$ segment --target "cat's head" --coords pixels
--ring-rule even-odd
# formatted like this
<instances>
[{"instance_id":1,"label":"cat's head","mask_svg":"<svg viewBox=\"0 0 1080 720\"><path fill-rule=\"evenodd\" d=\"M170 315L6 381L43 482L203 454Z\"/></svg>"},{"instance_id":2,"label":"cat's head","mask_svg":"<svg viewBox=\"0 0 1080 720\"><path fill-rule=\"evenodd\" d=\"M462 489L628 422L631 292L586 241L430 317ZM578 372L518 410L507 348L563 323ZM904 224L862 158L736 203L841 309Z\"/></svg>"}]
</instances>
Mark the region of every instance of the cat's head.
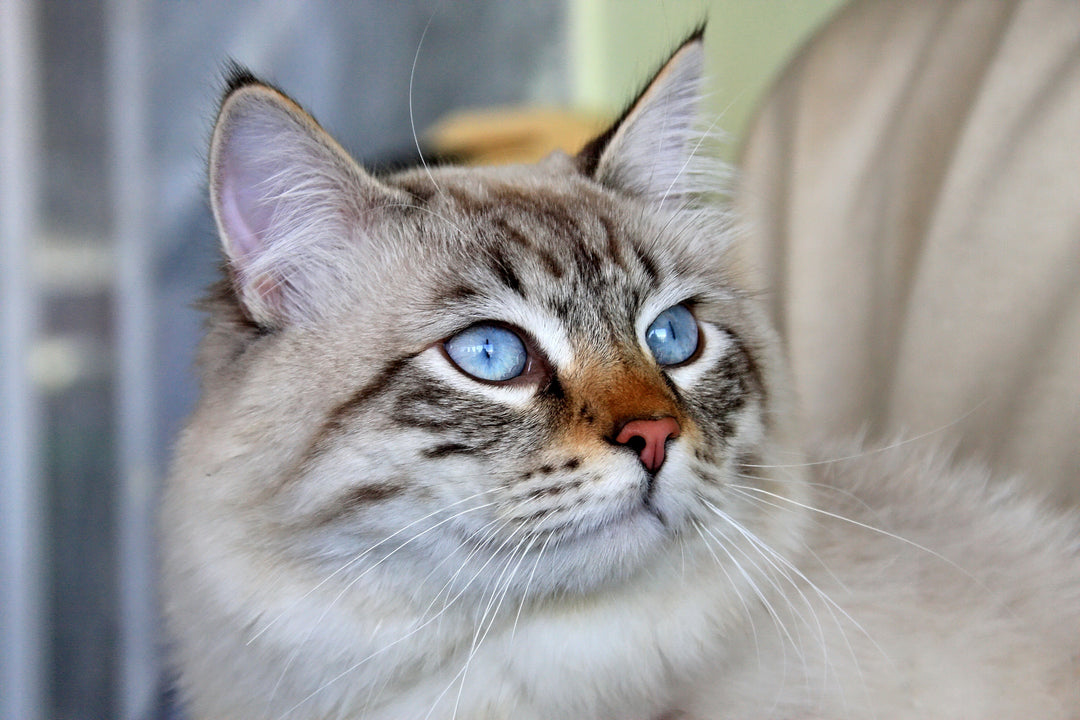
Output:
<instances>
[{"instance_id":1,"label":"cat's head","mask_svg":"<svg viewBox=\"0 0 1080 720\"><path fill-rule=\"evenodd\" d=\"M361 168L300 107L276 90L238 72L225 98L213 136L210 169L212 206L227 258L226 282L211 303L210 334L203 348L204 398L179 455L212 489L204 493L206 517L242 518L252 543L321 573L401 585L426 602L452 586L467 590L475 573L498 575L509 592L536 597L592 591L634 577L716 533L725 515L759 532L766 511L729 491L731 483L762 482L764 461L776 460L778 386L771 337L750 297L729 277L730 224L711 196L716 180L703 180L699 112L703 52L699 33L681 46L614 126L574 157L555 155L535 166L495 168L425 167L379 179Z\"/></svg>"}]
</instances>

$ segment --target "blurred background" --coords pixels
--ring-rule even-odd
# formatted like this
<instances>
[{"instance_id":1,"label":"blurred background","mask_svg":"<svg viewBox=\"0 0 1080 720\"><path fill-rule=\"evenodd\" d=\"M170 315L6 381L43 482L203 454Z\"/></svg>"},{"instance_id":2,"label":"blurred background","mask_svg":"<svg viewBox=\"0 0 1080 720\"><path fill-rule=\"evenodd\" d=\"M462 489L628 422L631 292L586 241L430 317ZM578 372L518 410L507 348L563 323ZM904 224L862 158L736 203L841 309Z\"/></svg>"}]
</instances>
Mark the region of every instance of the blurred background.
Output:
<instances>
[{"instance_id":1,"label":"blurred background","mask_svg":"<svg viewBox=\"0 0 1080 720\"><path fill-rule=\"evenodd\" d=\"M507 109L528 135L530 113L566 109L572 130L614 115L673 46L706 16L713 110L731 137L726 152L732 157L754 106L783 62L840 3L836 0L634 2L599 0L531 2L418 0L338 2L182 0L0 0L0 587L0 719L169 718L154 572L155 503L174 437L194 403L198 385L191 366L201 320L192 305L217 272L218 247L204 194L205 151L227 59L233 58L286 90L312 112L358 159L377 169L416 162L414 127L426 152L467 152L450 135L425 133L433 125L491 133L507 122L459 121L463 110Z\"/></svg>"}]
</instances>

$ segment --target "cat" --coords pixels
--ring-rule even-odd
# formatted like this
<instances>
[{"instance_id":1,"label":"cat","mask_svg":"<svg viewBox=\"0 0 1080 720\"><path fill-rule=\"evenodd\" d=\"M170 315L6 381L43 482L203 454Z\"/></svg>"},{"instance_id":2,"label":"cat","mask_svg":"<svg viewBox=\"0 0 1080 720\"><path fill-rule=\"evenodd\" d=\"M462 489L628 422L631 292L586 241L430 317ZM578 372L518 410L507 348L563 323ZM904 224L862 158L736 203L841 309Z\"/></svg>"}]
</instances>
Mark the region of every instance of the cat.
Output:
<instances>
[{"instance_id":1,"label":"cat","mask_svg":"<svg viewBox=\"0 0 1080 720\"><path fill-rule=\"evenodd\" d=\"M553 719L775 718L1076 718L1080 716L1080 536L1076 518L1049 511L983 470L916 443L875 450L844 443L812 449L800 432L779 344L734 258L738 223L717 199L715 167L700 147L703 35L698 30L678 48L614 125L574 156L556 153L532 167L423 167L379 178L366 172L291 99L242 70L234 71L211 140L208 188L226 259L224 277L208 298L200 402L180 439L163 503L163 602L182 696L191 718Z\"/></svg>"}]
</instances>

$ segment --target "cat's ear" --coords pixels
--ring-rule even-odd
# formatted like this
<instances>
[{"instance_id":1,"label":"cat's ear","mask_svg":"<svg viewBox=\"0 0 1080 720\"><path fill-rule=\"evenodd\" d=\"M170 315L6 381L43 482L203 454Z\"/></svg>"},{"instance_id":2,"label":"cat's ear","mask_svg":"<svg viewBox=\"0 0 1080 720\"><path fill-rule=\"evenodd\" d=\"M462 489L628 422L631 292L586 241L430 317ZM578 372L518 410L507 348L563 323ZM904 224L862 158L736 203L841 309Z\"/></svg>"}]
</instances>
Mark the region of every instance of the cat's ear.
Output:
<instances>
[{"instance_id":1,"label":"cat's ear","mask_svg":"<svg viewBox=\"0 0 1080 720\"><path fill-rule=\"evenodd\" d=\"M704 69L703 26L686 39L659 70L614 125L584 147L577 157L579 168L602 184L659 203L679 197L691 190L691 175L688 171L700 135L696 133Z\"/></svg>"},{"instance_id":2,"label":"cat's ear","mask_svg":"<svg viewBox=\"0 0 1080 720\"><path fill-rule=\"evenodd\" d=\"M332 288L348 268L342 265L351 254L336 251L348 243L361 241L364 212L389 192L357 165L314 119L284 94L262 83L243 70L235 70L219 113L212 138L209 167L211 204L236 292L255 323L271 328L317 316L333 297Z\"/></svg>"}]
</instances>

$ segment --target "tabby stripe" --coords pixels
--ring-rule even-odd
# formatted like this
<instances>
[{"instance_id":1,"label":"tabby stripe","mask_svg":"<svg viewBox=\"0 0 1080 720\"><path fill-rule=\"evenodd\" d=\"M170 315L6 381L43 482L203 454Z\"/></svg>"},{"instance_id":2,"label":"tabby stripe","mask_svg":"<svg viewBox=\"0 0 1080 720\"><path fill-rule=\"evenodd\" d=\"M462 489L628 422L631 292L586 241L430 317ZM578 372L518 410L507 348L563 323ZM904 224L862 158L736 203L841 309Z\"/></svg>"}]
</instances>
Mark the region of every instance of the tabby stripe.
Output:
<instances>
[{"instance_id":1,"label":"tabby stripe","mask_svg":"<svg viewBox=\"0 0 1080 720\"><path fill-rule=\"evenodd\" d=\"M434 387L424 384L404 391L396 397L391 417L397 425L434 431L445 431L453 429L449 421L455 417L455 411L451 406L457 393L441 383Z\"/></svg>"},{"instance_id":2,"label":"tabby stripe","mask_svg":"<svg viewBox=\"0 0 1080 720\"><path fill-rule=\"evenodd\" d=\"M608 252L612 260L621 270L625 271L626 267L617 235L609 219L603 215L597 215L597 218L601 225L604 231L607 243Z\"/></svg>"},{"instance_id":3,"label":"tabby stripe","mask_svg":"<svg viewBox=\"0 0 1080 720\"><path fill-rule=\"evenodd\" d=\"M556 237L567 239L580 239L583 234L579 223L576 218L561 209L553 209L544 207L534 211L551 230Z\"/></svg>"},{"instance_id":4,"label":"tabby stripe","mask_svg":"<svg viewBox=\"0 0 1080 720\"><path fill-rule=\"evenodd\" d=\"M408 487L404 484L393 484L384 482L352 488L347 491L318 511L313 518L313 522L320 525L328 524L340 519L346 519L369 506L404 494Z\"/></svg>"},{"instance_id":5,"label":"tabby stripe","mask_svg":"<svg viewBox=\"0 0 1080 720\"><path fill-rule=\"evenodd\" d=\"M504 217L496 217L491 220L501 236L525 248L530 248L532 244L531 240L523 233Z\"/></svg>"},{"instance_id":6,"label":"tabby stripe","mask_svg":"<svg viewBox=\"0 0 1080 720\"><path fill-rule=\"evenodd\" d=\"M535 253L543 265L554 278L560 279L565 275L565 270L559 261L549 250L534 246L530 239L507 219L503 217L495 217L492 221L496 227L499 235Z\"/></svg>"},{"instance_id":7,"label":"tabby stripe","mask_svg":"<svg viewBox=\"0 0 1080 720\"><path fill-rule=\"evenodd\" d=\"M756 390L763 404L766 404L768 400L767 388L763 376L761 368L758 363L756 357L749 350L741 337L730 330L727 330L729 338L734 344L737 354L744 360L746 374L750 379L754 390Z\"/></svg>"},{"instance_id":8,"label":"tabby stripe","mask_svg":"<svg viewBox=\"0 0 1080 720\"><path fill-rule=\"evenodd\" d=\"M761 475L761 471L764 461L759 453L753 450L746 449L742 451L736 456L734 464L738 470L744 477L753 478L757 478Z\"/></svg>"},{"instance_id":9,"label":"tabby stripe","mask_svg":"<svg viewBox=\"0 0 1080 720\"><path fill-rule=\"evenodd\" d=\"M567 198L552 195L550 206L538 204L546 199L541 195L523 193L519 188L505 189L496 195L499 209L504 213L510 213L514 216L531 216L546 226L555 237L565 239L578 238L582 236L581 228L576 217L562 208Z\"/></svg>"},{"instance_id":10,"label":"tabby stripe","mask_svg":"<svg viewBox=\"0 0 1080 720\"><path fill-rule=\"evenodd\" d=\"M649 279L651 288L655 289L659 284L660 275L657 267L653 260L639 247L637 243L629 243L632 249L638 262L641 266Z\"/></svg>"},{"instance_id":11,"label":"tabby stripe","mask_svg":"<svg viewBox=\"0 0 1080 720\"><path fill-rule=\"evenodd\" d=\"M415 202L420 206L426 206L438 192L438 188L432 184L427 179L411 178L395 178L393 184L400 188L410 195Z\"/></svg>"},{"instance_id":12,"label":"tabby stripe","mask_svg":"<svg viewBox=\"0 0 1080 720\"><path fill-rule=\"evenodd\" d=\"M339 423L373 398L385 391L401 370L413 359L414 355L408 355L394 359L385 365L372 380L358 390L348 399L333 409L329 414L325 426L334 423Z\"/></svg>"},{"instance_id":13,"label":"tabby stripe","mask_svg":"<svg viewBox=\"0 0 1080 720\"><path fill-rule=\"evenodd\" d=\"M424 449L422 454L426 458L439 458L457 454L473 454L478 449L473 446L452 442L437 445Z\"/></svg>"},{"instance_id":14,"label":"tabby stripe","mask_svg":"<svg viewBox=\"0 0 1080 720\"><path fill-rule=\"evenodd\" d=\"M533 501L556 496L571 491L576 490L584 484L584 478L571 481L539 488L530 491L520 498L526 501Z\"/></svg>"},{"instance_id":15,"label":"tabby stripe","mask_svg":"<svg viewBox=\"0 0 1080 720\"><path fill-rule=\"evenodd\" d=\"M473 216L479 216L484 214L487 207L486 203L480 198L460 188L451 185L443 188L444 194L449 196L458 206L459 209L463 214Z\"/></svg>"},{"instance_id":16,"label":"tabby stripe","mask_svg":"<svg viewBox=\"0 0 1080 720\"><path fill-rule=\"evenodd\" d=\"M480 295L479 291L465 284L460 284L452 287L448 290L439 294L434 303L439 306L456 306L465 301L470 300Z\"/></svg>"},{"instance_id":17,"label":"tabby stripe","mask_svg":"<svg viewBox=\"0 0 1080 720\"><path fill-rule=\"evenodd\" d=\"M345 493L337 502L337 506L345 510L363 506L371 503L385 500L399 495L405 492L406 487L402 485L386 483L378 483L354 488Z\"/></svg>"},{"instance_id":18,"label":"tabby stripe","mask_svg":"<svg viewBox=\"0 0 1080 720\"><path fill-rule=\"evenodd\" d=\"M329 440L341 432L347 423L348 418L370 400L384 392L391 384L395 378L414 356L408 355L394 360L386 364L368 383L352 394L349 398L332 409L317 432L313 435L298 467L302 467L317 458L329 444Z\"/></svg>"},{"instance_id":19,"label":"tabby stripe","mask_svg":"<svg viewBox=\"0 0 1080 720\"><path fill-rule=\"evenodd\" d=\"M573 247L575 252L577 268L584 280L599 286L605 284L603 270L606 264L596 252L585 244L580 238L576 238Z\"/></svg>"},{"instance_id":20,"label":"tabby stripe","mask_svg":"<svg viewBox=\"0 0 1080 720\"><path fill-rule=\"evenodd\" d=\"M520 280L509 261L500 249L495 248L491 250L492 258L492 268L502 283L523 298L525 294Z\"/></svg>"},{"instance_id":21,"label":"tabby stripe","mask_svg":"<svg viewBox=\"0 0 1080 720\"><path fill-rule=\"evenodd\" d=\"M536 251L541 261L550 274L557 280L562 279L565 274L565 269L562 265L552 253L545 249L537 249Z\"/></svg>"}]
</instances>

